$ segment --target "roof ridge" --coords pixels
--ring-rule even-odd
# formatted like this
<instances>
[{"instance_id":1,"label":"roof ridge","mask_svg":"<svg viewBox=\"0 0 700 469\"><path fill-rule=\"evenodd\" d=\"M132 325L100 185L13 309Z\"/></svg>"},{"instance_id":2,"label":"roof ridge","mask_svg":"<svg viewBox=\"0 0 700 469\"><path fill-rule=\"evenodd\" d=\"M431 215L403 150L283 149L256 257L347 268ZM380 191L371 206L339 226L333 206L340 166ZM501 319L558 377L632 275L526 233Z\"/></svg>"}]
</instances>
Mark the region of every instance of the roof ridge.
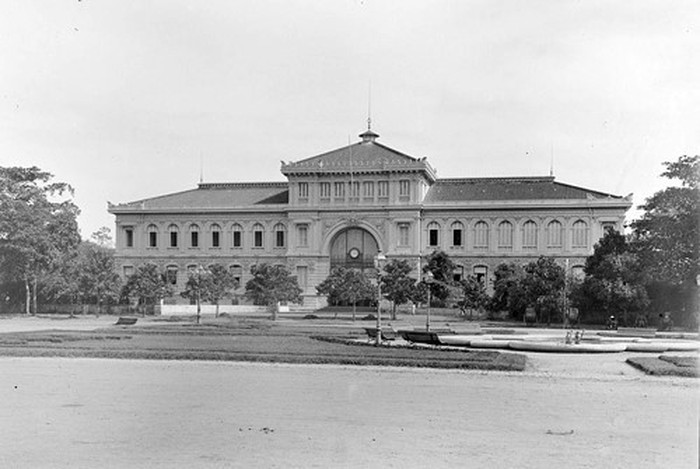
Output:
<instances>
[{"instance_id":1,"label":"roof ridge","mask_svg":"<svg viewBox=\"0 0 700 469\"><path fill-rule=\"evenodd\" d=\"M199 183L198 188L196 189L207 190L212 190L232 188L254 188L277 187L288 187L288 182L284 181L262 181L260 182L215 182Z\"/></svg>"},{"instance_id":2,"label":"roof ridge","mask_svg":"<svg viewBox=\"0 0 700 469\"><path fill-rule=\"evenodd\" d=\"M555 182L555 176L521 176L509 177L505 177L482 177L460 178L438 178L435 182L496 182L507 181L516 182L520 181L527 182L533 182L537 181L548 182Z\"/></svg>"}]
</instances>

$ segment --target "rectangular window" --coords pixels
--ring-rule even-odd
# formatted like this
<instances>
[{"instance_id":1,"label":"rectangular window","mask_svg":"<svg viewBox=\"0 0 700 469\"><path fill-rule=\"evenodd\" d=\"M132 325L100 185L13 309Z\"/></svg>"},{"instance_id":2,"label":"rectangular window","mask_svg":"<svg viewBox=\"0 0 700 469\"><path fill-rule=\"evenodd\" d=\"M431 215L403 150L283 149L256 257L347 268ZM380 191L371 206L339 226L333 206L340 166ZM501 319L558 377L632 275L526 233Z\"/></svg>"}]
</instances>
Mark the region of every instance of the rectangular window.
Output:
<instances>
[{"instance_id":1,"label":"rectangular window","mask_svg":"<svg viewBox=\"0 0 700 469\"><path fill-rule=\"evenodd\" d=\"M476 278L478 282L485 286L488 276L488 271L486 266L475 266L473 269L473 273Z\"/></svg>"},{"instance_id":2,"label":"rectangular window","mask_svg":"<svg viewBox=\"0 0 700 469\"><path fill-rule=\"evenodd\" d=\"M263 247L263 232L258 230L254 232L254 247Z\"/></svg>"},{"instance_id":3,"label":"rectangular window","mask_svg":"<svg viewBox=\"0 0 700 469\"><path fill-rule=\"evenodd\" d=\"M409 246L409 225L407 224L400 224L399 227L399 246Z\"/></svg>"},{"instance_id":4,"label":"rectangular window","mask_svg":"<svg viewBox=\"0 0 700 469\"><path fill-rule=\"evenodd\" d=\"M275 236L275 246L279 248L284 247L285 247L285 231L276 231Z\"/></svg>"},{"instance_id":5,"label":"rectangular window","mask_svg":"<svg viewBox=\"0 0 700 469\"><path fill-rule=\"evenodd\" d=\"M409 197L410 195L410 181L408 180L400 180L399 183L399 196L402 197Z\"/></svg>"},{"instance_id":6,"label":"rectangular window","mask_svg":"<svg viewBox=\"0 0 700 469\"><path fill-rule=\"evenodd\" d=\"M350 183L350 193L352 198L359 198L360 192L360 182L354 181Z\"/></svg>"},{"instance_id":7,"label":"rectangular window","mask_svg":"<svg viewBox=\"0 0 700 469\"><path fill-rule=\"evenodd\" d=\"M374 196L374 182L370 181L367 181L363 182L363 197L368 199L372 199Z\"/></svg>"},{"instance_id":8,"label":"rectangular window","mask_svg":"<svg viewBox=\"0 0 700 469\"><path fill-rule=\"evenodd\" d=\"M462 236L463 232L462 229L456 228L452 231L453 237L453 246L457 247L462 246L462 241L463 243Z\"/></svg>"},{"instance_id":9,"label":"rectangular window","mask_svg":"<svg viewBox=\"0 0 700 469\"><path fill-rule=\"evenodd\" d=\"M149 247L153 248L157 247L157 232L149 232Z\"/></svg>"},{"instance_id":10,"label":"rectangular window","mask_svg":"<svg viewBox=\"0 0 700 469\"><path fill-rule=\"evenodd\" d=\"M242 236L241 231L235 230L237 231L233 231L233 247L237 248L241 248L241 244Z\"/></svg>"},{"instance_id":11,"label":"rectangular window","mask_svg":"<svg viewBox=\"0 0 700 469\"><path fill-rule=\"evenodd\" d=\"M133 238L134 233L132 228L128 228L126 229L125 230L125 243L127 248L129 248L133 247L133 243L134 237Z\"/></svg>"},{"instance_id":12,"label":"rectangular window","mask_svg":"<svg viewBox=\"0 0 700 469\"><path fill-rule=\"evenodd\" d=\"M439 242L439 230L437 229L430 229L429 232L429 246L438 246Z\"/></svg>"},{"instance_id":13,"label":"rectangular window","mask_svg":"<svg viewBox=\"0 0 700 469\"><path fill-rule=\"evenodd\" d=\"M123 266L123 274L125 278L127 278L134 274L134 267L132 266Z\"/></svg>"},{"instance_id":14,"label":"rectangular window","mask_svg":"<svg viewBox=\"0 0 700 469\"><path fill-rule=\"evenodd\" d=\"M378 184L378 197L381 198L388 198L389 196L389 185L388 181L379 181Z\"/></svg>"},{"instance_id":15,"label":"rectangular window","mask_svg":"<svg viewBox=\"0 0 700 469\"><path fill-rule=\"evenodd\" d=\"M329 182L324 182L320 183L320 198L325 199L329 199L331 196L331 186Z\"/></svg>"},{"instance_id":16,"label":"rectangular window","mask_svg":"<svg viewBox=\"0 0 700 469\"><path fill-rule=\"evenodd\" d=\"M299 198L302 199L306 199L308 198L309 190L308 183L304 182L300 182L299 185Z\"/></svg>"},{"instance_id":17,"label":"rectangular window","mask_svg":"<svg viewBox=\"0 0 700 469\"><path fill-rule=\"evenodd\" d=\"M170 247L172 248L176 248L177 246L177 231L171 231L170 234Z\"/></svg>"},{"instance_id":18,"label":"rectangular window","mask_svg":"<svg viewBox=\"0 0 700 469\"><path fill-rule=\"evenodd\" d=\"M199 247L199 232L195 231L194 231L192 232L191 233L191 247L195 248Z\"/></svg>"},{"instance_id":19,"label":"rectangular window","mask_svg":"<svg viewBox=\"0 0 700 469\"><path fill-rule=\"evenodd\" d=\"M298 246L301 247L307 247L308 245L308 226L306 225L298 225L297 229L298 241Z\"/></svg>"},{"instance_id":20,"label":"rectangular window","mask_svg":"<svg viewBox=\"0 0 700 469\"><path fill-rule=\"evenodd\" d=\"M212 234L212 247L216 248L220 247L220 232L218 231L213 231Z\"/></svg>"},{"instance_id":21,"label":"rectangular window","mask_svg":"<svg viewBox=\"0 0 700 469\"><path fill-rule=\"evenodd\" d=\"M345 196L345 183L341 182L335 182L334 185L334 197L337 199L343 199Z\"/></svg>"}]
</instances>

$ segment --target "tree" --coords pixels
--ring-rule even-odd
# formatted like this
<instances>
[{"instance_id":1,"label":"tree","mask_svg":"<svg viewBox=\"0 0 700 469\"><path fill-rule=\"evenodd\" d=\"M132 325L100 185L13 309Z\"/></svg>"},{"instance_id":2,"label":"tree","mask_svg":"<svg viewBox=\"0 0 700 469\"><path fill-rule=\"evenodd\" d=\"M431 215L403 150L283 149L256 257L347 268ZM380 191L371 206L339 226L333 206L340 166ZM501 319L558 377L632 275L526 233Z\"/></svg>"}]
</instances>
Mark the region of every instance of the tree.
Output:
<instances>
[{"instance_id":1,"label":"tree","mask_svg":"<svg viewBox=\"0 0 700 469\"><path fill-rule=\"evenodd\" d=\"M521 265L514 263L503 263L498 265L494 272L494 292L489 305L489 309L493 311L508 311L510 316L514 319L518 320L522 320L528 305L528 299L522 283L526 273Z\"/></svg>"},{"instance_id":2,"label":"tree","mask_svg":"<svg viewBox=\"0 0 700 469\"><path fill-rule=\"evenodd\" d=\"M572 300L585 316L596 321L601 322L611 315L621 315L621 324L631 326L634 322L631 313L638 313L646 308L649 304L644 284L644 272L638 256L632 250L625 236L615 230L608 230L604 236L594 247L594 253L587 258L584 270L586 275L582 283L574 287L572 294Z\"/></svg>"},{"instance_id":3,"label":"tree","mask_svg":"<svg viewBox=\"0 0 700 469\"><path fill-rule=\"evenodd\" d=\"M334 268L326 279L316 287L318 293L327 296L329 303L336 305L342 302L352 304L353 308L352 316L353 322L356 318L356 306L358 302L375 299L376 293L376 289L364 273L355 269L349 269L341 266Z\"/></svg>"},{"instance_id":4,"label":"tree","mask_svg":"<svg viewBox=\"0 0 700 469\"><path fill-rule=\"evenodd\" d=\"M36 312L36 300L39 279L52 269L70 251L75 249L80 241L77 224L78 209L69 198L65 200L64 194L72 195L72 189L68 184L60 182L51 182L52 175L35 167L0 167L0 262L4 271L10 275L23 281L25 286L25 309L27 313Z\"/></svg>"},{"instance_id":5,"label":"tree","mask_svg":"<svg viewBox=\"0 0 700 469\"><path fill-rule=\"evenodd\" d=\"M172 296L173 292L172 286L167 282L165 273L161 272L156 264L151 263L147 263L139 266L134 273L128 279L122 291L122 296L135 299L139 307L154 305L161 300L167 297Z\"/></svg>"},{"instance_id":6,"label":"tree","mask_svg":"<svg viewBox=\"0 0 700 469\"><path fill-rule=\"evenodd\" d=\"M458 304L462 309L475 310L481 310L487 306L490 300L489 296L486 292L484 284L476 277L472 275L468 275L458 283L462 293L462 297Z\"/></svg>"},{"instance_id":7,"label":"tree","mask_svg":"<svg viewBox=\"0 0 700 469\"><path fill-rule=\"evenodd\" d=\"M534 307L540 321L546 317L547 324L551 323L552 315L564 314L566 307L565 284L566 286L565 270L555 262L553 258L550 257L540 256L537 261L531 262L525 266L525 275L522 280L522 286L526 296L528 305Z\"/></svg>"},{"instance_id":8,"label":"tree","mask_svg":"<svg viewBox=\"0 0 700 469\"><path fill-rule=\"evenodd\" d=\"M216 307L215 317L219 317L219 306L222 299L229 295L231 290L238 288L238 283L231 271L221 264L213 264L208 267L211 277L205 297L207 301L213 303Z\"/></svg>"},{"instance_id":9,"label":"tree","mask_svg":"<svg viewBox=\"0 0 700 469\"><path fill-rule=\"evenodd\" d=\"M633 231L632 246L648 276L647 281L648 290L653 294L652 300L657 308L674 307L677 314L681 314L680 321L692 326L697 325L698 303L698 286L696 280L700 272L700 234L698 213L700 213L700 156L681 156L676 162L664 162L666 169L661 175L671 180L680 181L680 186L669 187L658 192L646 200L640 208L645 211L642 217L631 224Z\"/></svg>"},{"instance_id":10,"label":"tree","mask_svg":"<svg viewBox=\"0 0 700 469\"><path fill-rule=\"evenodd\" d=\"M422 272L431 272L433 277L432 281L428 282L431 293L431 301L437 306L444 306L451 294L450 288L453 284L453 277L455 268L455 264L445 252L441 251L435 251L427 257L427 263Z\"/></svg>"},{"instance_id":11,"label":"tree","mask_svg":"<svg viewBox=\"0 0 700 469\"><path fill-rule=\"evenodd\" d=\"M381 290L383 296L392 302L392 312L391 316L392 320L396 319L397 306L411 301L416 285L416 280L408 275L414 270L406 260L393 260L384 266L384 273L381 277Z\"/></svg>"},{"instance_id":12,"label":"tree","mask_svg":"<svg viewBox=\"0 0 700 469\"><path fill-rule=\"evenodd\" d=\"M297 278L291 274L285 266L279 265L271 265L262 263L251 267L250 271L253 278L246 283L246 291L245 296L257 305L264 305L271 306L283 301L300 302L302 290L297 283ZM272 318L276 320L276 308Z\"/></svg>"},{"instance_id":13,"label":"tree","mask_svg":"<svg viewBox=\"0 0 700 469\"><path fill-rule=\"evenodd\" d=\"M205 299L207 294L213 287L213 277L210 271L200 266L195 269L188 272L188 279L185 285L185 290L181 292L181 296L188 299L196 305L196 323L199 324L201 315L201 302Z\"/></svg>"}]
</instances>

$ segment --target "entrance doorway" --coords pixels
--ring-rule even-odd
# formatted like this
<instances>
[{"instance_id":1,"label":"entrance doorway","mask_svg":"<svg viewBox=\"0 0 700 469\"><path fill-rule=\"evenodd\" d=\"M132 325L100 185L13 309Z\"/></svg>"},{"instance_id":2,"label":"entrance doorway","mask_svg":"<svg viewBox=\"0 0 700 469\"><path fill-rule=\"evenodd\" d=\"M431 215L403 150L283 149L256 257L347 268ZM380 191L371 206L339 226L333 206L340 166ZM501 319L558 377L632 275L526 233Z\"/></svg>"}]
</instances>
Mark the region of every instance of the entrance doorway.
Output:
<instances>
[{"instance_id":1,"label":"entrance doorway","mask_svg":"<svg viewBox=\"0 0 700 469\"><path fill-rule=\"evenodd\" d=\"M357 269L363 271L369 269L374 269L374 258L379 250L378 244L374 237L367 231L361 228L353 227L344 230L335 235L331 243L330 254L331 269L340 266Z\"/></svg>"}]
</instances>

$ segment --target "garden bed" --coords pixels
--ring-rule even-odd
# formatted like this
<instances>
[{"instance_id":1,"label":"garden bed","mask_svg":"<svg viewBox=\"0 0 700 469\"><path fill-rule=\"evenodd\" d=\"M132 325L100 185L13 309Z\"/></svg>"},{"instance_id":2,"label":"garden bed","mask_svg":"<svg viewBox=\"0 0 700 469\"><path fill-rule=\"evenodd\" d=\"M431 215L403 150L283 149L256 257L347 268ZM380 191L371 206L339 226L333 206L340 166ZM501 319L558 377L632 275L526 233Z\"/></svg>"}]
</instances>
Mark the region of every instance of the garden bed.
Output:
<instances>
[{"instance_id":1,"label":"garden bed","mask_svg":"<svg viewBox=\"0 0 700 469\"><path fill-rule=\"evenodd\" d=\"M641 370L650 375L665 376L700 377L700 372L698 369L698 356L670 356L662 355L658 357L632 357L627 359L627 363L636 368Z\"/></svg>"}]
</instances>

